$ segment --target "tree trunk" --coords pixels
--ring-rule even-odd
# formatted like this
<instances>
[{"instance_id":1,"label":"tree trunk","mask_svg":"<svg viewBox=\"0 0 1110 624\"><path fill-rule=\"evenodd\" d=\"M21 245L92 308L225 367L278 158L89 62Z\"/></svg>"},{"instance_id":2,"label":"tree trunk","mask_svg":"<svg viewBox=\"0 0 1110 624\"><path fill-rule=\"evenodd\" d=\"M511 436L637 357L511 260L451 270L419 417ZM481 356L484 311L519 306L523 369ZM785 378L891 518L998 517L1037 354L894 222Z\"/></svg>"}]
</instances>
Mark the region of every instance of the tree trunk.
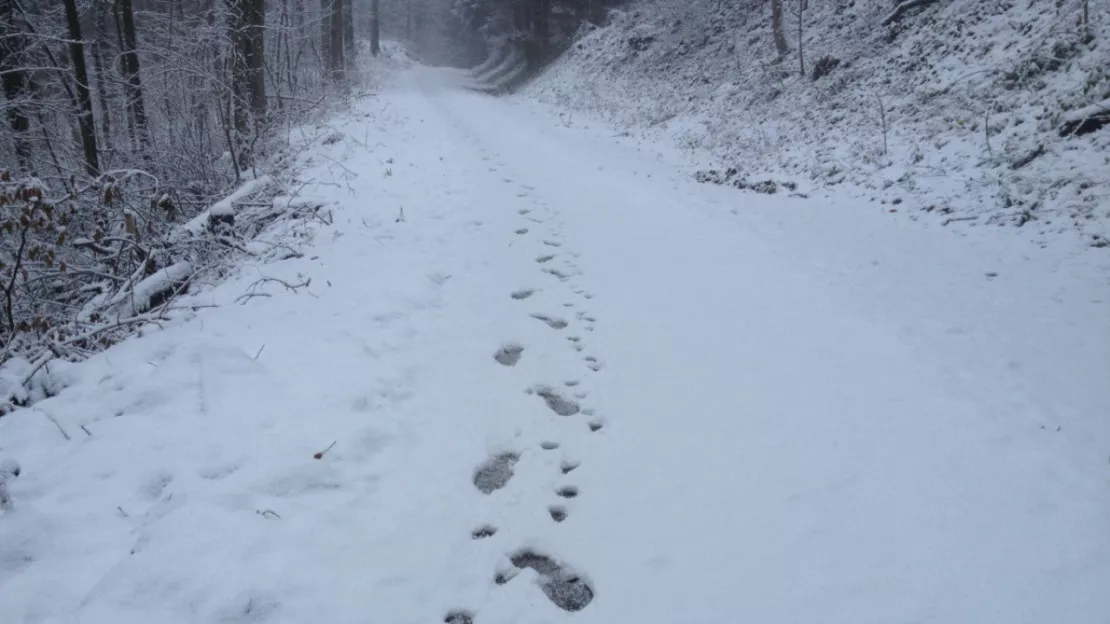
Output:
<instances>
[{"instance_id":1,"label":"tree trunk","mask_svg":"<svg viewBox=\"0 0 1110 624\"><path fill-rule=\"evenodd\" d=\"M69 40L69 48L76 85L78 112L78 120L87 174L93 177L99 176L100 170L98 159L97 139L84 55L84 45L82 39L80 17L78 13L75 0L64 0Z\"/></svg>"},{"instance_id":2,"label":"tree trunk","mask_svg":"<svg viewBox=\"0 0 1110 624\"><path fill-rule=\"evenodd\" d=\"M27 73L23 70L26 39L15 17L15 0L0 0L0 73L0 80L6 101L8 123L12 130L14 147L20 166L26 169L30 167L31 149L27 134L29 130L29 120L23 110L23 101L28 91Z\"/></svg>"},{"instance_id":3,"label":"tree trunk","mask_svg":"<svg viewBox=\"0 0 1110 624\"><path fill-rule=\"evenodd\" d=\"M92 53L94 70L96 74L96 87L97 103L100 110L100 120L101 144L110 156L113 150L113 143L111 119L111 108L109 104L108 89L108 65L105 61L106 33L103 8L99 2L93 5L96 12L94 17L96 28L96 36L92 46Z\"/></svg>"},{"instance_id":4,"label":"tree trunk","mask_svg":"<svg viewBox=\"0 0 1110 624\"><path fill-rule=\"evenodd\" d=\"M246 50L247 83L250 103L256 125L265 121L267 110L265 75L265 0L246 0L247 7L246 24L248 30L246 39L248 46Z\"/></svg>"},{"instance_id":5,"label":"tree trunk","mask_svg":"<svg viewBox=\"0 0 1110 624\"><path fill-rule=\"evenodd\" d=\"M132 4L132 0L117 0L116 5L120 35L121 54L120 63L126 79L127 111L138 138L141 150L145 153L150 149L150 136L145 111L145 105L142 85Z\"/></svg>"},{"instance_id":6,"label":"tree trunk","mask_svg":"<svg viewBox=\"0 0 1110 624\"><path fill-rule=\"evenodd\" d=\"M371 0L370 5L370 34L371 52L376 57L380 52L380 11L379 0ZM409 29L411 30L411 12L410 17Z\"/></svg>"},{"instance_id":7,"label":"tree trunk","mask_svg":"<svg viewBox=\"0 0 1110 624\"><path fill-rule=\"evenodd\" d=\"M333 79L340 80L345 77L345 62L343 40L343 0L329 0L330 5L328 46L329 52L329 66Z\"/></svg>"},{"instance_id":8,"label":"tree trunk","mask_svg":"<svg viewBox=\"0 0 1110 624\"><path fill-rule=\"evenodd\" d=\"M773 36L777 52L780 58L785 56L789 51L788 44L784 32L782 15L783 11L782 6L782 0L771 0Z\"/></svg>"},{"instance_id":9,"label":"tree trunk","mask_svg":"<svg viewBox=\"0 0 1110 624\"><path fill-rule=\"evenodd\" d=\"M344 42L345 58L349 63L353 63L355 56L355 42L354 35L355 15L353 9L353 0L344 0Z\"/></svg>"},{"instance_id":10,"label":"tree trunk","mask_svg":"<svg viewBox=\"0 0 1110 624\"><path fill-rule=\"evenodd\" d=\"M800 75L804 77L806 75L803 38L804 36L804 12L808 7L808 0L798 0L798 9L797 13L798 25L798 52L800 68Z\"/></svg>"}]
</instances>

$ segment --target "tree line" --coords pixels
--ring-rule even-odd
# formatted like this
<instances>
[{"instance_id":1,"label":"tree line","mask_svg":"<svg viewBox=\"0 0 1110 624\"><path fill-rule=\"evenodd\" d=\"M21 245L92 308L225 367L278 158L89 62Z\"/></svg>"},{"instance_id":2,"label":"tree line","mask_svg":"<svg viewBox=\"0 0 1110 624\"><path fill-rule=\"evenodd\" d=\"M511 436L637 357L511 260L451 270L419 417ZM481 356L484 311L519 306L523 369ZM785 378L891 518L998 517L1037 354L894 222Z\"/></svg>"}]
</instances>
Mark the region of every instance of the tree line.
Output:
<instances>
[{"instance_id":1,"label":"tree line","mask_svg":"<svg viewBox=\"0 0 1110 624\"><path fill-rule=\"evenodd\" d=\"M44 337L68 357L95 347L89 340L65 343L106 319L105 310L159 271L196 257L199 243L170 239L175 229L242 182L257 178L270 157L280 158L288 131L317 111L330 95L347 92L358 54L380 52L378 0L0 0L0 364L24 346ZM242 247L232 239L211 238L228 249Z\"/></svg>"}]
</instances>

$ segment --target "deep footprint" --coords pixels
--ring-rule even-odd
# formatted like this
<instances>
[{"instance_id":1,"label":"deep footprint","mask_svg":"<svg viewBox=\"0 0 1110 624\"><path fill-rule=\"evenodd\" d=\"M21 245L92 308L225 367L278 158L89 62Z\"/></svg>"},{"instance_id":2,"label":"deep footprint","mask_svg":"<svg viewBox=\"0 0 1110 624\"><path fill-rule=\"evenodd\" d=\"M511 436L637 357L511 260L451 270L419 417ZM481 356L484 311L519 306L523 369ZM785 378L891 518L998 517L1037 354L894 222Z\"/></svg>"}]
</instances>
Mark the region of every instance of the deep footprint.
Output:
<instances>
[{"instance_id":1,"label":"deep footprint","mask_svg":"<svg viewBox=\"0 0 1110 624\"><path fill-rule=\"evenodd\" d=\"M502 365L510 367L519 362L523 349L520 345L513 344L509 344L500 348L494 355L495 360Z\"/></svg>"},{"instance_id":2,"label":"deep footprint","mask_svg":"<svg viewBox=\"0 0 1110 624\"><path fill-rule=\"evenodd\" d=\"M532 289L523 289L515 291L511 294L512 299L517 300L523 300L533 295L535 291Z\"/></svg>"},{"instance_id":3,"label":"deep footprint","mask_svg":"<svg viewBox=\"0 0 1110 624\"><path fill-rule=\"evenodd\" d=\"M541 314L532 314L531 317L544 322L550 327L557 330L565 329L569 324L566 320L556 317L551 317Z\"/></svg>"},{"instance_id":4,"label":"deep footprint","mask_svg":"<svg viewBox=\"0 0 1110 624\"><path fill-rule=\"evenodd\" d=\"M546 406L560 416L571 416L578 413L580 410L578 403L572 400L565 398L552 388L548 387L541 387L536 390L536 394L544 399Z\"/></svg>"},{"instance_id":5,"label":"deep footprint","mask_svg":"<svg viewBox=\"0 0 1110 624\"><path fill-rule=\"evenodd\" d=\"M443 620L445 624L473 624L473 614L467 611L456 610L448 613Z\"/></svg>"},{"instance_id":6,"label":"deep footprint","mask_svg":"<svg viewBox=\"0 0 1110 624\"><path fill-rule=\"evenodd\" d=\"M515 453L503 453L489 459L476 470L473 479L474 484L478 490L485 494L489 494L504 487L513 476L513 467L520 457Z\"/></svg>"},{"instance_id":7,"label":"deep footprint","mask_svg":"<svg viewBox=\"0 0 1110 624\"><path fill-rule=\"evenodd\" d=\"M563 475L568 474L578 468L581 462L571 461L562 461L560 468Z\"/></svg>"},{"instance_id":8,"label":"deep footprint","mask_svg":"<svg viewBox=\"0 0 1110 624\"><path fill-rule=\"evenodd\" d=\"M557 606L565 611L576 612L588 606L594 596L594 592L584 580L549 557L526 550L517 553L510 558L513 565L519 569L532 568L541 578L541 588L546 596Z\"/></svg>"},{"instance_id":9,"label":"deep footprint","mask_svg":"<svg viewBox=\"0 0 1110 624\"><path fill-rule=\"evenodd\" d=\"M548 510L550 517L557 523L561 523L569 516L565 508L560 506L551 506Z\"/></svg>"},{"instance_id":10,"label":"deep footprint","mask_svg":"<svg viewBox=\"0 0 1110 624\"><path fill-rule=\"evenodd\" d=\"M491 537L497 533L497 528L490 525L484 525L471 532L472 539L478 540L479 539L483 539Z\"/></svg>"},{"instance_id":11,"label":"deep footprint","mask_svg":"<svg viewBox=\"0 0 1110 624\"><path fill-rule=\"evenodd\" d=\"M573 486L565 486L556 490L556 494L561 497L569 499L576 498L579 492L577 487Z\"/></svg>"}]
</instances>

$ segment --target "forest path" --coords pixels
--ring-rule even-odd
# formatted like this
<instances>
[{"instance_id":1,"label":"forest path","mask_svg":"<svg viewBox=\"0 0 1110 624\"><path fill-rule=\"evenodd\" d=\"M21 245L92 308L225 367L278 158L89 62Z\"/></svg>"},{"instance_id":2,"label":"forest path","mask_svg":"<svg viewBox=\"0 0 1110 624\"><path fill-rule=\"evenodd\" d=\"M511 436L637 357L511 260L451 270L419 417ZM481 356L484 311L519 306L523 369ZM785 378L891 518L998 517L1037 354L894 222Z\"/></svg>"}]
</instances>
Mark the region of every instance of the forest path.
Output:
<instances>
[{"instance_id":1,"label":"forest path","mask_svg":"<svg viewBox=\"0 0 1110 624\"><path fill-rule=\"evenodd\" d=\"M573 345L598 358L589 403L607 427L584 456L572 523L550 529L561 536L559 553L589 572L600 594L590 610L595 621L1029 621L1058 618L1079 621L1110 606L1098 588L1110 581L1110 509L1106 480L1110 428L1096 414L1110 414L1110 272L1087 256L1054 256L987 232L980 238L912 227L874 209L864 219L797 199L761 196L695 184L658 153L616 143L604 128L592 129L515 99L493 98L459 89L455 71L428 69L412 74L409 87L426 95L445 137L474 146L489 169L473 185L510 187L518 197L495 211L520 214L513 242L521 264L542 260L527 288L571 290L589 301L563 298L590 332Z\"/></svg>"},{"instance_id":2,"label":"forest path","mask_svg":"<svg viewBox=\"0 0 1110 624\"><path fill-rule=\"evenodd\" d=\"M872 213L695 184L662 156L527 104L470 92L458 71L415 68L338 118L305 157L306 190L335 210L303 257L244 268L195 299L214 305L57 374L67 382L61 394L0 420L0 451L17 455L24 473L10 485L14 506L0 515L0 622L236 622L423 623L928 622L1089 622L1110 611L1110 488L1105 477L1110 437L1110 305L1104 268L1083 256L1054 256L996 236L957 237Z\"/></svg>"}]
</instances>

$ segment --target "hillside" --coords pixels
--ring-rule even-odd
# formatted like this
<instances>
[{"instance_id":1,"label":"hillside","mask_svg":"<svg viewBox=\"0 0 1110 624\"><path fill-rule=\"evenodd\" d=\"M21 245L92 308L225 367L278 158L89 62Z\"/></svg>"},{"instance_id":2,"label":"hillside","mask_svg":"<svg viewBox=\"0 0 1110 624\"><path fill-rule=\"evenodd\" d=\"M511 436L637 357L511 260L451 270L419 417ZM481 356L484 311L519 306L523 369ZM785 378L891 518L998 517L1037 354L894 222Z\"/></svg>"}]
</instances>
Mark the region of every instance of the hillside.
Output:
<instances>
[{"instance_id":1,"label":"hillside","mask_svg":"<svg viewBox=\"0 0 1110 624\"><path fill-rule=\"evenodd\" d=\"M1011 225L1040 243L1062 238L1097 248L1108 247L1110 131L1102 126L1110 97L1110 56L1107 7L1102 3L1082 25L1082 2L950 0L894 13L893 2L870 0L813 1L803 13L800 63L797 4L786 0L783 19L789 51L780 59L774 45L769 8L762 2L723 3L718 0L641 0L612 11L607 26L591 30L522 92L528 97L603 119L629 135L687 148L701 179L767 191L788 190L793 182L803 196L834 195L882 205L883 210L960 227Z\"/></svg>"}]
</instances>

